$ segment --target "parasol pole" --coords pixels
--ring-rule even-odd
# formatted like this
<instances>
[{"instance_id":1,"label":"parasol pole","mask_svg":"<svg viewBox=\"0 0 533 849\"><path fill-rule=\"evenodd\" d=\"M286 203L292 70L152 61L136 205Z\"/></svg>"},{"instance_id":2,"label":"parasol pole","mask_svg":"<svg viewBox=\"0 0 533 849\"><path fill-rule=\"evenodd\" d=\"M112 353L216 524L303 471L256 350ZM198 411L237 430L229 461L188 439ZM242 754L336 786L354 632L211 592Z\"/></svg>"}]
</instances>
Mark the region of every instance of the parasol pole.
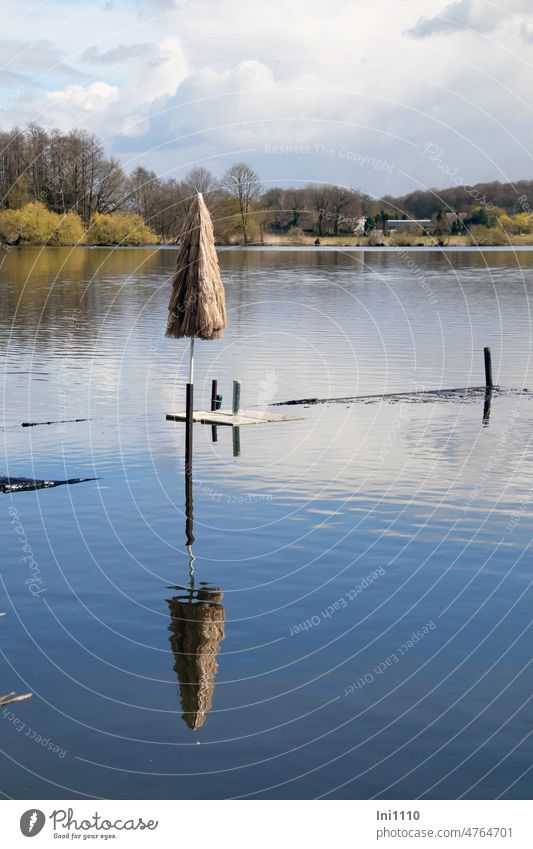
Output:
<instances>
[{"instance_id":1,"label":"parasol pole","mask_svg":"<svg viewBox=\"0 0 533 849\"><path fill-rule=\"evenodd\" d=\"M190 351L189 374L189 384L193 385L194 367L194 336L192 336L190 340Z\"/></svg>"},{"instance_id":2,"label":"parasol pole","mask_svg":"<svg viewBox=\"0 0 533 849\"><path fill-rule=\"evenodd\" d=\"M190 342L189 378L186 388L186 410L185 457L186 473L192 474L192 464L193 460L192 456L193 448L193 419L194 397L194 386L193 382L194 372L194 336L191 335Z\"/></svg>"}]
</instances>

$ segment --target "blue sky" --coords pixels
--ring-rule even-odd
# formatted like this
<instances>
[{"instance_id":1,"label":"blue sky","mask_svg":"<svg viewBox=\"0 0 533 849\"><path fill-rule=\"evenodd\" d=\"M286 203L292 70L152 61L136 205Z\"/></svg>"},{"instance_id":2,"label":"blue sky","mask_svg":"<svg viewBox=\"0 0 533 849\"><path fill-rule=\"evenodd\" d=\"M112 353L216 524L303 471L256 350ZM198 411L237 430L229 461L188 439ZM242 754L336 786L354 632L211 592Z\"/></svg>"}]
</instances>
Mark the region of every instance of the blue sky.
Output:
<instances>
[{"instance_id":1,"label":"blue sky","mask_svg":"<svg viewBox=\"0 0 533 849\"><path fill-rule=\"evenodd\" d=\"M52 128L83 127L102 136L109 151L120 156L128 170L141 163L161 174L181 177L192 165L202 163L218 174L236 159L251 162L267 185L322 181L351 185L375 195L495 179L533 178L531 153L533 20L528 0L512 0L504 6L478 0L390 2L302 0L229 0L67 0L36 2L4 0L0 40L0 120L3 128L33 120Z\"/></svg>"}]
</instances>

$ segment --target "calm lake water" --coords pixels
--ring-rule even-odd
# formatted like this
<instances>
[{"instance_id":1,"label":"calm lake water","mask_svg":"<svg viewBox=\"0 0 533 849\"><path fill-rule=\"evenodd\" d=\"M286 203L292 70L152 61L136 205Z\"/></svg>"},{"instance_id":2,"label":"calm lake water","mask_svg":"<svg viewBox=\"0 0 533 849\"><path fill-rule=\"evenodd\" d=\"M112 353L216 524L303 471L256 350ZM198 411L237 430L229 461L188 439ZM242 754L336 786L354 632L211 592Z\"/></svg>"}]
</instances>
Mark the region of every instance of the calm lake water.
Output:
<instances>
[{"instance_id":1,"label":"calm lake water","mask_svg":"<svg viewBox=\"0 0 533 849\"><path fill-rule=\"evenodd\" d=\"M240 454L230 428L195 427L193 506L185 501L183 425L165 421L165 414L182 409L188 347L163 336L175 250L11 249L0 269L3 474L48 479L99 478L73 486L0 495L2 546L0 604L0 693L33 691L33 697L1 712L2 792L14 798L531 798L532 771L531 587L533 402L527 394L496 396L484 424L482 399L466 402L341 404L278 408L302 420L240 429ZM533 294L533 253L496 251L220 251L230 324L221 341L197 344L196 406L207 407L212 377L229 405L233 378L241 378L243 407L263 407L274 401L480 385L483 381L483 345L491 345L497 384L533 390L530 299ZM90 421L22 428L21 423L83 418ZM192 590L186 532L194 534Z\"/></svg>"}]
</instances>

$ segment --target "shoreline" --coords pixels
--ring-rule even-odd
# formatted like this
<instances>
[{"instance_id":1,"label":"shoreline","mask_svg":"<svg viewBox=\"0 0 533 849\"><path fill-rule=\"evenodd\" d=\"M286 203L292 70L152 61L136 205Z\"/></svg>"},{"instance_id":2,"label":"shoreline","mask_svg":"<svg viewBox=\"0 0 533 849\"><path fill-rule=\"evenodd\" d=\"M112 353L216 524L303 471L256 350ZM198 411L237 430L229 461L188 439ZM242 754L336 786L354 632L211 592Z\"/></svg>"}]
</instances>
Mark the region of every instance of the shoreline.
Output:
<instances>
[{"instance_id":1,"label":"shoreline","mask_svg":"<svg viewBox=\"0 0 533 849\"><path fill-rule=\"evenodd\" d=\"M299 242L266 244L259 243L239 244L216 244L217 251L283 251L305 251L318 252L322 251L381 252L399 253L404 252L443 252L441 253L498 251L513 252L528 252L533 250L533 240L529 243L497 245L484 245L459 244L440 246L433 244L399 245L370 245L354 243L323 244L319 245L309 244ZM2 246L6 252L17 251L21 249L72 250L114 250L118 249L130 251L143 250L179 250L179 244L160 244L156 243L140 245L89 245L81 244L49 245L45 243L28 243L15 246Z\"/></svg>"}]
</instances>

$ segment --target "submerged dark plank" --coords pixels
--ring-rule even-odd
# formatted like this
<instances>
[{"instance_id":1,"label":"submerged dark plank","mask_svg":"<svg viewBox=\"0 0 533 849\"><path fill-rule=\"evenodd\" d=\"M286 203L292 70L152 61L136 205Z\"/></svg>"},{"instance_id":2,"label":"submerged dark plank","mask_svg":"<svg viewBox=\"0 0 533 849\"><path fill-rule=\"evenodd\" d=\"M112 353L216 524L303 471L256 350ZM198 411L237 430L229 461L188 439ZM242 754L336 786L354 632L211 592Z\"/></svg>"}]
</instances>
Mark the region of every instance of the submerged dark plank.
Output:
<instances>
[{"instance_id":1,"label":"submerged dark plank","mask_svg":"<svg viewBox=\"0 0 533 849\"><path fill-rule=\"evenodd\" d=\"M40 422L25 422L21 423L21 427L31 427L49 425L56 424L69 423L90 421L90 419L84 418L75 418L77 419L65 420L48 421Z\"/></svg>"},{"instance_id":2,"label":"submerged dark plank","mask_svg":"<svg viewBox=\"0 0 533 849\"><path fill-rule=\"evenodd\" d=\"M437 400L466 400L484 396L486 389L485 385L477 387L471 387L425 390L406 392L369 394L371 395L330 398L313 398L297 399L280 402L274 402L271 406L309 405L322 404L374 403L382 400L393 403L399 401L426 402ZM493 395L533 395L526 389L515 389L495 386L491 388Z\"/></svg>"},{"instance_id":3,"label":"submerged dark plank","mask_svg":"<svg viewBox=\"0 0 533 849\"><path fill-rule=\"evenodd\" d=\"M64 480L43 480L20 477L12 477L0 476L0 490L4 493L12 493L20 491L29 491L47 488L51 488L62 485L68 485L96 480L98 478L75 478Z\"/></svg>"}]
</instances>

